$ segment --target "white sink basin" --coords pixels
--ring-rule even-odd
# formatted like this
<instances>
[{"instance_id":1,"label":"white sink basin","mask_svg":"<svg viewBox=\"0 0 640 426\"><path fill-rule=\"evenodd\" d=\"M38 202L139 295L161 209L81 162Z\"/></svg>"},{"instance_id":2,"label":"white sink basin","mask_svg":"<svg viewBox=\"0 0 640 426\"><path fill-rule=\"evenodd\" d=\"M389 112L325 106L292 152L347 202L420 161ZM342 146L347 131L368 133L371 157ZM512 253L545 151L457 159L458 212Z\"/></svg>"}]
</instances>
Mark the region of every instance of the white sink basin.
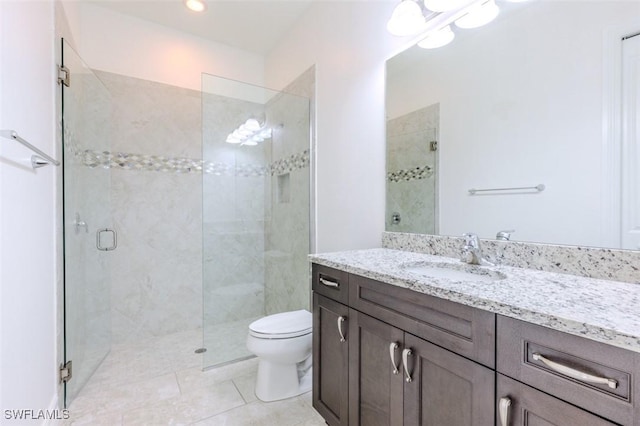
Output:
<instances>
[{"instance_id":1,"label":"white sink basin","mask_svg":"<svg viewBox=\"0 0 640 426\"><path fill-rule=\"evenodd\" d=\"M479 282L492 282L504 279L507 276L500 272L487 269L477 265L440 263L423 263L419 264L408 265L403 268L407 272L425 277L432 278L448 279L454 281Z\"/></svg>"}]
</instances>

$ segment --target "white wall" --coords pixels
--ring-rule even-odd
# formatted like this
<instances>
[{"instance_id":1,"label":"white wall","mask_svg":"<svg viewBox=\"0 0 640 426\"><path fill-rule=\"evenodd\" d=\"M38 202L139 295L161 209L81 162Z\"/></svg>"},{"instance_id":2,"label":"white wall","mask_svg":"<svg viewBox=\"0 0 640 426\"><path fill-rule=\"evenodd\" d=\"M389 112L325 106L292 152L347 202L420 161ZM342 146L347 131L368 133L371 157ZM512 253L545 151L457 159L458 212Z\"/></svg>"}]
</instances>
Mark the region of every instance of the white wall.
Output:
<instances>
[{"instance_id":1,"label":"white wall","mask_svg":"<svg viewBox=\"0 0 640 426\"><path fill-rule=\"evenodd\" d=\"M56 348L55 343L56 227L55 178L61 169L49 166L34 172L29 165L30 151L16 143L2 138L0 142L0 325L1 350L0 367L0 403L2 424L11 423L5 419L4 409L49 409L56 403ZM55 90L54 57L54 14L53 3L49 1L1 1L0 9L0 129L13 129L44 152L55 154L54 97Z\"/></svg>"},{"instance_id":2,"label":"white wall","mask_svg":"<svg viewBox=\"0 0 640 426\"><path fill-rule=\"evenodd\" d=\"M500 229L516 229L513 239L593 246L603 246L605 241L601 229L603 211L602 194L609 189L602 183L603 105L603 36L607 29L638 17L638 2L534 2L520 12L482 28L472 30L446 47L432 51L421 51L422 60L391 79L389 117L395 117L431 104L440 103L440 232L451 236L473 231L485 238L493 238ZM545 192L533 195L468 196L467 189L537 185L546 184Z\"/></svg>"},{"instance_id":3,"label":"white wall","mask_svg":"<svg viewBox=\"0 0 640 426\"><path fill-rule=\"evenodd\" d=\"M262 56L200 38L157 24L97 6L75 1L64 1L64 8L77 43L80 55L90 68L201 91L201 73L203 72L263 86L264 64Z\"/></svg>"},{"instance_id":4,"label":"white wall","mask_svg":"<svg viewBox=\"0 0 640 426\"><path fill-rule=\"evenodd\" d=\"M386 22L396 3L380 1L316 2L275 49L266 58L266 83L268 87L281 88L310 66L316 64L316 238L316 252L380 246L381 233L384 229L385 193L385 118L385 61L404 41L387 35Z\"/></svg>"}]
</instances>

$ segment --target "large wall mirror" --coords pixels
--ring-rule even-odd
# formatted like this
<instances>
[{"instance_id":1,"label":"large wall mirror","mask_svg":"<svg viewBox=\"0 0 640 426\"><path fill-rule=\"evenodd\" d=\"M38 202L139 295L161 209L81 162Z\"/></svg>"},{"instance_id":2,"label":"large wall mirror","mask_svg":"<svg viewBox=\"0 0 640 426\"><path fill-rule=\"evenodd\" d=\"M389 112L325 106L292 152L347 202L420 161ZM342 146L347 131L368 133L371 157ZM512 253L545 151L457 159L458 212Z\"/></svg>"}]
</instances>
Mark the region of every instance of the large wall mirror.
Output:
<instances>
[{"instance_id":1,"label":"large wall mirror","mask_svg":"<svg viewBox=\"0 0 640 426\"><path fill-rule=\"evenodd\" d=\"M632 37L640 31L640 0L622 1L541 0L522 3L497 2L502 9L497 19L483 28L456 30L456 39L447 46L429 50L414 46L387 61L387 196L386 231L450 235L474 232L484 238L495 238L499 231L511 230L511 240L640 250L640 36Z\"/></svg>"}]
</instances>

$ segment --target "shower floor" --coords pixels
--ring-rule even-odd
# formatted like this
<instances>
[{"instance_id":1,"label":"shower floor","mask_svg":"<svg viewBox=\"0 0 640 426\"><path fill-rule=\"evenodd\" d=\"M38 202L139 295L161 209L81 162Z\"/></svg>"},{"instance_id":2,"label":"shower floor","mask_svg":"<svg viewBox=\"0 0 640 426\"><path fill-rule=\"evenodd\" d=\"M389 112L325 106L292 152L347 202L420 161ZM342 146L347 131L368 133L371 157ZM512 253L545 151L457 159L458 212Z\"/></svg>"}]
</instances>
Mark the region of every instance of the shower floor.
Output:
<instances>
[{"instance_id":1,"label":"shower floor","mask_svg":"<svg viewBox=\"0 0 640 426\"><path fill-rule=\"evenodd\" d=\"M70 406L71 418L63 423L67 425L165 425L172 424L227 425L321 426L326 424L311 406L311 393L279 402L263 403L255 397L253 389L257 368L257 359L253 358L202 371L202 354L194 354L195 349L202 347L202 330L194 330L132 343L115 345L109 354ZM209 334L204 341L224 341L224 335ZM240 329L240 325L234 323L229 332L234 328ZM231 345L235 350L239 350L241 345ZM242 328L244 334L249 321Z\"/></svg>"}]
</instances>

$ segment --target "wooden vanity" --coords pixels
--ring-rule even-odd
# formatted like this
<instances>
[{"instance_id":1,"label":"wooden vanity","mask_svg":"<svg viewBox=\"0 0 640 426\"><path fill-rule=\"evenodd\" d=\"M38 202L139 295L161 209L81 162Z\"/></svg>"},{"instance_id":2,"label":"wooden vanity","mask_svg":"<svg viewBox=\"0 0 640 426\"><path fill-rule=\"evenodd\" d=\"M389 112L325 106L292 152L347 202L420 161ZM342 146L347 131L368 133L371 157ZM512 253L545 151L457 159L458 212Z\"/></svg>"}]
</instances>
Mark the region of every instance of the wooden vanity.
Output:
<instances>
[{"instance_id":1,"label":"wooden vanity","mask_svg":"<svg viewBox=\"0 0 640 426\"><path fill-rule=\"evenodd\" d=\"M313 406L331 426L423 425L436 426L563 426L640 425L640 404L634 398L640 394L640 353L538 325L476 307L466 305L316 263L312 265L313 309Z\"/></svg>"}]
</instances>

